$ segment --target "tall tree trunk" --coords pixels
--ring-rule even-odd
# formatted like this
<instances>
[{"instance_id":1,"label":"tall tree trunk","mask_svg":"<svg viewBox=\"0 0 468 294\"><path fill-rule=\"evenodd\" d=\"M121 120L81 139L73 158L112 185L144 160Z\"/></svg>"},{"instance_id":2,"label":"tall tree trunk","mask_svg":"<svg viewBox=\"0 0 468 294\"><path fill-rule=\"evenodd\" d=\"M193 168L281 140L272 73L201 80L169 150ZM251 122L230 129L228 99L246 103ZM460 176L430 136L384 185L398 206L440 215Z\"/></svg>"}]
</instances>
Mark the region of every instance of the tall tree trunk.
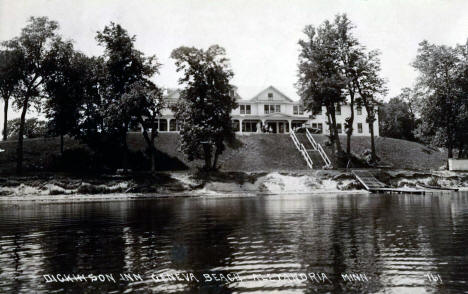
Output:
<instances>
[{"instance_id":1,"label":"tall tree trunk","mask_svg":"<svg viewBox=\"0 0 468 294\"><path fill-rule=\"evenodd\" d=\"M337 131L337 127L335 111L334 105L330 106L331 110L332 110L330 114L332 124L334 140L335 141L336 151L338 153L342 153L343 151L341 145L340 138L339 140L339 135Z\"/></svg>"},{"instance_id":2,"label":"tall tree trunk","mask_svg":"<svg viewBox=\"0 0 468 294\"><path fill-rule=\"evenodd\" d=\"M351 137L353 132L354 114L354 93L350 93L350 102L351 114L347 123L348 123L347 134L346 151L349 158L350 158L351 154Z\"/></svg>"},{"instance_id":3,"label":"tall tree trunk","mask_svg":"<svg viewBox=\"0 0 468 294\"><path fill-rule=\"evenodd\" d=\"M212 167L213 170L216 170L217 168L217 164L220 153L219 150L221 150L217 147L216 147L214 159Z\"/></svg>"},{"instance_id":4,"label":"tall tree trunk","mask_svg":"<svg viewBox=\"0 0 468 294\"><path fill-rule=\"evenodd\" d=\"M25 122L26 113L28 108L29 98L29 96L26 96L23 102L22 111L20 119L20 123L18 135L18 138L16 154L17 158L17 164L16 168L18 174L21 174L23 170L23 146Z\"/></svg>"},{"instance_id":5,"label":"tall tree trunk","mask_svg":"<svg viewBox=\"0 0 468 294\"><path fill-rule=\"evenodd\" d=\"M127 133L127 124L125 124L125 128L122 133L122 142L123 150L122 167L124 172L126 173L128 169L128 152Z\"/></svg>"},{"instance_id":6,"label":"tall tree trunk","mask_svg":"<svg viewBox=\"0 0 468 294\"><path fill-rule=\"evenodd\" d=\"M335 153L335 144L334 142L335 138L334 131L332 125L330 113L328 112L328 108L327 110L327 117L329 129L329 134L331 142L332 152L334 155Z\"/></svg>"},{"instance_id":7,"label":"tall tree trunk","mask_svg":"<svg viewBox=\"0 0 468 294\"><path fill-rule=\"evenodd\" d=\"M204 145L203 143L204 156L205 162L204 169L206 170L210 170L212 166L211 163L212 151L212 147L210 144L206 143Z\"/></svg>"},{"instance_id":8,"label":"tall tree trunk","mask_svg":"<svg viewBox=\"0 0 468 294\"><path fill-rule=\"evenodd\" d=\"M7 140L8 130L8 118L7 120L8 115L9 99L9 97L4 97L4 114L3 131L3 141L5 141Z\"/></svg>"},{"instance_id":9,"label":"tall tree trunk","mask_svg":"<svg viewBox=\"0 0 468 294\"><path fill-rule=\"evenodd\" d=\"M463 143L464 142L460 141L458 149L458 159L459 159L463 158L463 154L464 152L463 147Z\"/></svg>"},{"instance_id":10,"label":"tall tree trunk","mask_svg":"<svg viewBox=\"0 0 468 294\"><path fill-rule=\"evenodd\" d=\"M146 129L146 128L143 127L143 136L148 146L148 148L150 155L151 164L150 164L152 173L153 172L155 172L156 168L155 160L156 160L155 156L156 152L154 144L154 134L152 133L150 138Z\"/></svg>"},{"instance_id":11,"label":"tall tree trunk","mask_svg":"<svg viewBox=\"0 0 468 294\"><path fill-rule=\"evenodd\" d=\"M372 161L376 161L377 159L375 144L374 131L374 122L372 119L372 121L367 124L369 124L369 128L371 136L371 155Z\"/></svg>"},{"instance_id":12,"label":"tall tree trunk","mask_svg":"<svg viewBox=\"0 0 468 294\"><path fill-rule=\"evenodd\" d=\"M64 135L62 134L60 134L60 151L63 156L64 148Z\"/></svg>"}]
</instances>

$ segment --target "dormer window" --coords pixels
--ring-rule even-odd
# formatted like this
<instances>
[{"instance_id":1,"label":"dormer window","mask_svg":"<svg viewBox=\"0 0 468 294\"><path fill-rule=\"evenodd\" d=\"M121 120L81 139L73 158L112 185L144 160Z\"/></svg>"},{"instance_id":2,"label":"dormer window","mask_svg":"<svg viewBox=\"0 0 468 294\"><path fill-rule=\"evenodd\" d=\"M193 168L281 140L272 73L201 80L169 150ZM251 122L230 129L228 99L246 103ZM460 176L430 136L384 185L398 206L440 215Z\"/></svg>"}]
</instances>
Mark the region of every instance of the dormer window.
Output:
<instances>
[{"instance_id":1,"label":"dormer window","mask_svg":"<svg viewBox=\"0 0 468 294\"><path fill-rule=\"evenodd\" d=\"M271 93L268 93L268 100L273 100L273 93L269 92Z\"/></svg>"}]
</instances>

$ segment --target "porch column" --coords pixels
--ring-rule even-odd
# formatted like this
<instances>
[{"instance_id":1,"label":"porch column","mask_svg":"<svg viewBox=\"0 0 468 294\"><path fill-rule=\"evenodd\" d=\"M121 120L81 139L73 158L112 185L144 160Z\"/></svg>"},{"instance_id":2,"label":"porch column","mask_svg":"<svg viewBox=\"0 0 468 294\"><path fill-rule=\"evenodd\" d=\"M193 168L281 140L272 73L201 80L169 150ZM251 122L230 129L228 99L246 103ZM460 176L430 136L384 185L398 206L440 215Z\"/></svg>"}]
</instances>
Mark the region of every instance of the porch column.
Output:
<instances>
[{"instance_id":1,"label":"porch column","mask_svg":"<svg viewBox=\"0 0 468 294\"><path fill-rule=\"evenodd\" d=\"M279 122L276 122L276 133L280 133L279 130Z\"/></svg>"},{"instance_id":2,"label":"porch column","mask_svg":"<svg viewBox=\"0 0 468 294\"><path fill-rule=\"evenodd\" d=\"M266 120L262 119L261 121L262 123L262 127L261 125L262 129L266 130L264 129L266 129L265 122L266 124Z\"/></svg>"},{"instance_id":3,"label":"porch column","mask_svg":"<svg viewBox=\"0 0 468 294\"><path fill-rule=\"evenodd\" d=\"M257 133L261 133L261 123L259 120L256 125L257 125Z\"/></svg>"},{"instance_id":4,"label":"porch column","mask_svg":"<svg viewBox=\"0 0 468 294\"><path fill-rule=\"evenodd\" d=\"M289 134L292 130L292 120L288 120L289 130L288 128L288 132Z\"/></svg>"},{"instance_id":5,"label":"porch column","mask_svg":"<svg viewBox=\"0 0 468 294\"><path fill-rule=\"evenodd\" d=\"M239 131L242 135L242 124L243 120L241 119L239 119Z\"/></svg>"}]
</instances>

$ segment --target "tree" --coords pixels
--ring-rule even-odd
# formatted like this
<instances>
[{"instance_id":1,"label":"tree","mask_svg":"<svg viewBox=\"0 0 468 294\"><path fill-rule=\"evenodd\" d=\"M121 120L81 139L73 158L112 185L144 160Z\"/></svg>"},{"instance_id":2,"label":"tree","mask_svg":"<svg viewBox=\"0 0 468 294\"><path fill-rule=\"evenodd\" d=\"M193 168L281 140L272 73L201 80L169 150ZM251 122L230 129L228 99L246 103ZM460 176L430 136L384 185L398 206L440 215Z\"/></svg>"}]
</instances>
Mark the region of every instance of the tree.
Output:
<instances>
[{"instance_id":1,"label":"tree","mask_svg":"<svg viewBox=\"0 0 468 294\"><path fill-rule=\"evenodd\" d=\"M364 54L357 64L356 71L356 79L353 81L360 96L360 101L364 106L367 113L366 122L368 123L371 136L371 159L374 163L378 159L375 146L374 123L376 120L377 113L380 102L380 97L386 94L387 90L385 86L385 80L380 75L381 68L379 56L380 54L376 49Z\"/></svg>"},{"instance_id":2,"label":"tree","mask_svg":"<svg viewBox=\"0 0 468 294\"><path fill-rule=\"evenodd\" d=\"M406 95L408 94L405 88L400 95L393 98L387 103L384 103L379 109L379 119L380 135L386 137L409 140L415 141L415 132L417 127L415 118L409 103L404 100Z\"/></svg>"},{"instance_id":3,"label":"tree","mask_svg":"<svg viewBox=\"0 0 468 294\"><path fill-rule=\"evenodd\" d=\"M24 126L24 137L29 139L34 138L44 137L47 132L47 125L46 121L40 120L36 118L30 118L25 121ZM8 123L10 127L7 136L8 139L17 139L19 134L20 122L20 118L15 118L17 119L10 120Z\"/></svg>"},{"instance_id":4,"label":"tree","mask_svg":"<svg viewBox=\"0 0 468 294\"><path fill-rule=\"evenodd\" d=\"M151 171L155 171L156 167L155 162L156 161L155 157L156 151L154 142L157 135L157 118L161 115L161 111L164 106L162 94L162 91L150 82L144 82L140 81L133 84L130 88L129 92L123 95L122 100L121 107L114 109L117 112L124 112L131 117L131 122L135 122L141 126L143 130L143 136L148 147L148 151L151 163Z\"/></svg>"},{"instance_id":5,"label":"tree","mask_svg":"<svg viewBox=\"0 0 468 294\"><path fill-rule=\"evenodd\" d=\"M107 130L120 138L121 144L124 152L123 157L123 168L126 169L127 165L128 150L127 141L127 134L131 119L128 113L111 111L121 106L121 100L123 95L128 92L134 83L142 81L147 81L157 72L160 65L157 61L155 56L145 57L143 53L134 48L135 36L130 36L127 31L118 24L111 22L109 26L105 26L104 30L97 33L96 39L99 45L104 46L105 50L104 56L105 68L105 80L102 81L105 91L102 92L104 100L103 115Z\"/></svg>"},{"instance_id":6,"label":"tree","mask_svg":"<svg viewBox=\"0 0 468 294\"><path fill-rule=\"evenodd\" d=\"M21 54L17 51L9 50L0 50L0 98L2 98L4 102L4 109L3 136L3 140L6 140L8 135L8 110L10 101L10 97L13 95L19 84L22 72L20 71L22 62L22 58Z\"/></svg>"},{"instance_id":7,"label":"tree","mask_svg":"<svg viewBox=\"0 0 468 294\"><path fill-rule=\"evenodd\" d=\"M47 17L31 17L19 36L3 43L7 49L16 52L22 56L22 63L19 68L21 71L21 78L18 88L18 92L14 100L15 105L21 110L20 125L18 133L17 156L17 172L21 174L23 165L23 139L26 114L30 106L39 104L42 95L45 78L43 65L44 66L46 59L53 60L54 57L52 47L54 42L60 41L60 36L57 35L58 24L54 21L50 21Z\"/></svg>"},{"instance_id":8,"label":"tree","mask_svg":"<svg viewBox=\"0 0 468 294\"><path fill-rule=\"evenodd\" d=\"M425 123L426 133L431 132L438 135L437 137L441 139L448 152L448 158L452 158L457 139L457 133L460 135L464 132L458 131L459 126L463 126L460 120L466 111L463 92L460 87L460 74L463 73L463 51L461 47L454 48L443 45L435 45L423 40L419 45L418 53L413 65L419 72L417 83L424 95L421 99L421 118Z\"/></svg>"},{"instance_id":9,"label":"tree","mask_svg":"<svg viewBox=\"0 0 468 294\"><path fill-rule=\"evenodd\" d=\"M310 25L305 27L304 32L306 39L299 41L300 48L298 78L297 86L299 95L304 100L305 109L313 112L319 107L323 105L326 107L331 140L335 147L338 154L343 154L340 142L337 129L335 109L336 105L345 101L345 91L347 83L347 79L342 69L341 62L341 54L338 39L338 32L332 23L326 21L317 28Z\"/></svg>"},{"instance_id":10,"label":"tree","mask_svg":"<svg viewBox=\"0 0 468 294\"><path fill-rule=\"evenodd\" d=\"M60 150L63 155L64 148L64 136L67 134L75 134L80 118L80 106L85 95L84 91L86 88L86 56L74 50L71 42L54 42L52 50L57 51L54 53L55 58L49 68L46 63L44 67L47 74L45 80L45 90L47 97L45 109L48 120L48 128L50 134L60 136Z\"/></svg>"},{"instance_id":11,"label":"tree","mask_svg":"<svg viewBox=\"0 0 468 294\"><path fill-rule=\"evenodd\" d=\"M355 81L360 77L357 74L357 65L364 56L364 49L355 37L352 32L355 27L347 17L345 14L335 16L334 26L337 32L337 38L339 54L341 61L342 74L346 77L346 93L349 98L349 102L351 113L349 117L345 121L345 126L347 138L346 145L346 152L349 158L351 155L351 137L353 133L354 115L354 108L356 101L356 93L358 92ZM360 102L359 98L357 102Z\"/></svg>"},{"instance_id":12,"label":"tree","mask_svg":"<svg viewBox=\"0 0 468 294\"><path fill-rule=\"evenodd\" d=\"M216 169L219 156L225 149L224 141L232 141L235 136L231 120L231 111L237 107L236 99L229 94L233 88L230 83L233 73L231 69L224 49L216 44L205 50L189 47L181 47L174 50L171 55L175 62L178 72L182 71L183 74L178 83L185 85L176 108L176 118L181 126L182 151L188 155L188 160L205 159L204 169L209 170ZM214 148L214 158L212 163L213 153Z\"/></svg>"}]
</instances>

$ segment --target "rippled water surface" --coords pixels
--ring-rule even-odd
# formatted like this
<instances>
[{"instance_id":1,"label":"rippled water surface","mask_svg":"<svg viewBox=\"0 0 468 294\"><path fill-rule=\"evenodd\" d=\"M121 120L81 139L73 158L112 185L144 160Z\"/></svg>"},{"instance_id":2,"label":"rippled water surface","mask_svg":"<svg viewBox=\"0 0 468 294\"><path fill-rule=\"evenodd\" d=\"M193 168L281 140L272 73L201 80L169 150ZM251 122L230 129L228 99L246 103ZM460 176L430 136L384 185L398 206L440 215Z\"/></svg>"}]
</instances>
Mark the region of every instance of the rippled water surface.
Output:
<instances>
[{"instance_id":1,"label":"rippled water surface","mask_svg":"<svg viewBox=\"0 0 468 294\"><path fill-rule=\"evenodd\" d=\"M451 195L429 196L405 195L313 195L224 198L187 198L131 201L58 204L0 203L0 293L248 293L468 293L468 194L459 193ZM47 282L49 277L58 274L108 275L105 281L83 281ZM361 279L344 280L342 274L354 274ZM119 274L135 274L122 279ZM312 273L322 278L314 280Z\"/></svg>"}]
</instances>

